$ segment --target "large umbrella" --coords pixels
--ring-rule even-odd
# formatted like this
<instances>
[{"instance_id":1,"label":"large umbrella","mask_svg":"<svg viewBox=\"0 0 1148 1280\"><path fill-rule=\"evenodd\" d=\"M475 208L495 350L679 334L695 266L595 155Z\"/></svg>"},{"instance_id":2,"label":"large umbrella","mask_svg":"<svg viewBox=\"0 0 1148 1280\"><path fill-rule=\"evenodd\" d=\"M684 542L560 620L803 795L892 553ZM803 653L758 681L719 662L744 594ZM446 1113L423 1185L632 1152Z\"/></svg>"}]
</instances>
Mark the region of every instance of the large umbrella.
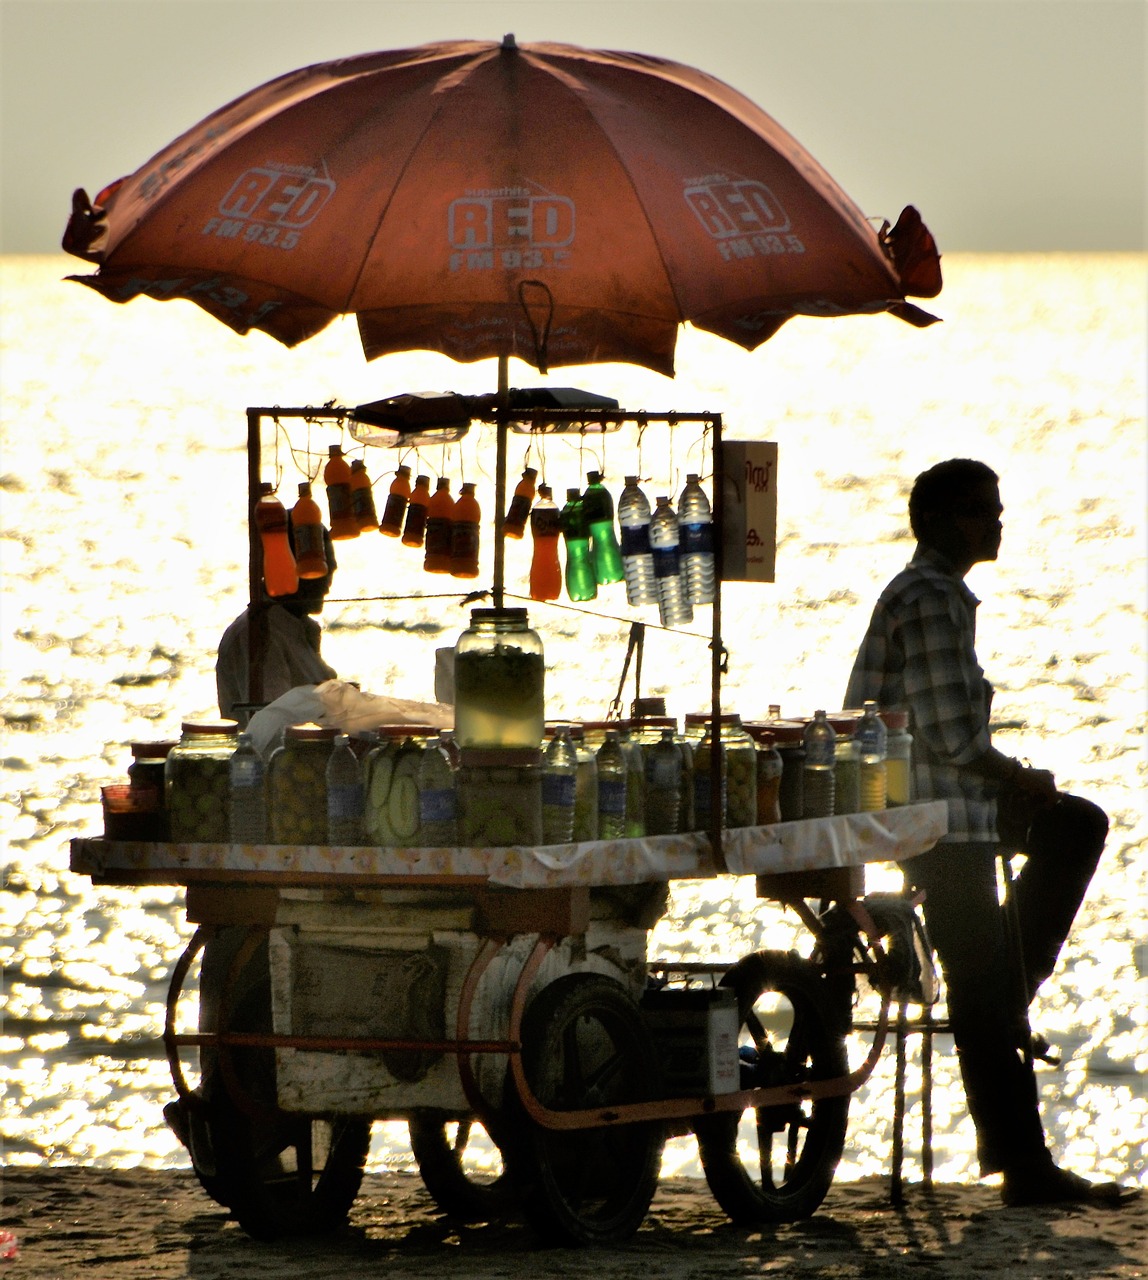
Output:
<instances>
[{"instance_id":1,"label":"large umbrella","mask_svg":"<svg viewBox=\"0 0 1148 1280\"><path fill-rule=\"evenodd\" d=\"M78 190L63 247L100 266L95 275L73 277L120 303L137 296L190 299L241 334L257 328L292 346L313 335L340 314L356 314L367 358L421 347L464 361L514 355L538 367L624 360L671 375L677 327L686 320L752 351L792 316L889 311L917 325L934 320L905 297L936 295L941 283L937 249L915 210L907 207L895 227L875 228L801 145L745 96L703 72L661 58L551 44L518 45L508 36L501 44L461 41L354 57L296 70L247 93L203 120L92 202Z\"/></svg>"}]
</instances>

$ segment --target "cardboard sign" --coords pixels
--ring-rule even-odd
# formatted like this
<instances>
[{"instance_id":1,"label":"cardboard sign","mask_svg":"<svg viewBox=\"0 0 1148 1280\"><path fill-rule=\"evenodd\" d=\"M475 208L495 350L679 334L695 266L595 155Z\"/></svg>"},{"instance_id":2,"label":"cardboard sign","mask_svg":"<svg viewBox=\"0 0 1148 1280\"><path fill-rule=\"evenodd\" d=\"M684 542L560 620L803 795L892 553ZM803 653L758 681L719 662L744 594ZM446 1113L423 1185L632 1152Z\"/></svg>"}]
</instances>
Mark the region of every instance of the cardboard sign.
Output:
<instances>
[{"instance_id":1,"label":"cardboard sign","mask_svg":"<svg viewBox=\"0 0 1148 1280\"><path fill-rule=\"evenodd\" d=\"M750 442L725 440L721 445L724 471L722 536L722 581L774 582L775 578L777 509L776 485L778 450L775 442Z\"/></svg>"}]
</instances>

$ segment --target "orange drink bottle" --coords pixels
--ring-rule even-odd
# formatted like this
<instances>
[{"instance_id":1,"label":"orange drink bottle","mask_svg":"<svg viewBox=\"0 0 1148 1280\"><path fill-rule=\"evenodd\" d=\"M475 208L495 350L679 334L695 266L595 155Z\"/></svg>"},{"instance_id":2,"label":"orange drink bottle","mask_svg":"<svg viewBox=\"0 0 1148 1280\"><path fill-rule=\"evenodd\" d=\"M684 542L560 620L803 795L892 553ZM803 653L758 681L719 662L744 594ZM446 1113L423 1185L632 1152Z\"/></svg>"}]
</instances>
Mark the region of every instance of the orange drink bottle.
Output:
<instances>
[{"instance_id":1,"label":"orange drink bottle","mask_svg":"<svg viewBox=\"0 0 1148 1280\"><path fill-rule=\"evenodd\" d=\"M323 535L323 527L320 508L312 496L310 482L301 482L298 486L298 499L291 513L291 520L298 576L303 579L315 579L324 577L328 571Z\"/></svg>"},{"instance_id":2,"label":"orange drink bottle","mask_svg":"<svg viewBox=\"0 0 1148 1280\"><path fill-rule=\"evenodd\" d=\"M330 445L329 450L329 459L324 469L324 477L329 505L331 538L337 540L354 538L359 535L359 526L354 516L351 494L351 469L343 455L341 445Z\"/></svg>"},{"instance_id":3,"label":"orange drink bottle","mask_svg":"<svg viewBox=\"0 0 1148 1280\"><path fill-rule=\"evenodd\" d=\"M262 548L264 582L268 595L274 597L292 594L298 589L298 572L288 538L288 513L275 495L271 482L263 482L260 487L260 495L254 507L254 521L259 532Z\"/></svg>"},{"instance_id":4,"label":"orange drink bottle","mask_svg":"<svg viewBox=\"0 0 1148 1280\"><path fill-rule=\"evenodd\" d=\"M423 546L427 517L428 505L431 498L428 475L419 475L416 479L415 487L410 497L402 537L402 545L419 548Z\"/></svg>"},{"instance_id":5,"label":"orange drink bottle","mask_svg":"<svg viewBox=\"0 0 1148 1280\"><path fill-rule=\"evenodd\" d=\"M449 573L451 569L452 516L455 503L449 492L450 480L439 476L436 490L430 500L427 510L425 541L424 569L429 572L440 573Z\"/></svg>"},{"instance_id":6,"label":"orange drink bottle","mask_svg":"<svg viewBox=\"0 0 1148 1280\"><path fill-rule=\"evenodd\" d=\"M379 525L380 532L389 537L397 537L402 533L404 517L411 497L410 466L400 465L391 484L383 515Z\"/></svg>"},{"instance_id":7,"label":"orange drink bottle","mask_svg":"<svg viewBox=\"0 0 1148 1280\"><path fill-rule=\"evenodd\" d=\"M375 530L378 524L378 519L375 509L371 482L363 460L355 459L351 464L351 491L352 511L356 524L360 531Z\"/></svg>"},{"instance_id":8,"label":"orange drink bottle","mask_svg":"<svg viewBox=\"0 0 1148 1280\"><path fill-rule=\"evenodd\" d=\"M531 532L534 546L530 575L530 597L536 600L553 600L559 597L562 585L562 571L558 551L560 535L559 510L553 499L550 485L543 484L538 487L538 500L530 515Z\"/></svg>"},{"instance_id":9,"label":"orange drink bottle","mask_svg":"<svg viewBox=\"0 0 1148 1280\"><path fill-rule=\"evenodd\" d=\"M535 494L535 482L538 472L533 468L527 468L523 471L521 480L517 485L506 515L503 528L505 536L517 539L522 538Z\"/></svg>"},{"instance_id":10,"label":"orange drink bottle","mask_svg":"<svg viewBox=\"0 0 1148 1280\"><path fill-rule=\"evenodd\" d=\"M454 505L451 527L450 573L459 578L477 578L479 569L480 525L481 511L474 494L475 484L468 482L462 484L460 494Z\"/></svg>"}]
</instances>

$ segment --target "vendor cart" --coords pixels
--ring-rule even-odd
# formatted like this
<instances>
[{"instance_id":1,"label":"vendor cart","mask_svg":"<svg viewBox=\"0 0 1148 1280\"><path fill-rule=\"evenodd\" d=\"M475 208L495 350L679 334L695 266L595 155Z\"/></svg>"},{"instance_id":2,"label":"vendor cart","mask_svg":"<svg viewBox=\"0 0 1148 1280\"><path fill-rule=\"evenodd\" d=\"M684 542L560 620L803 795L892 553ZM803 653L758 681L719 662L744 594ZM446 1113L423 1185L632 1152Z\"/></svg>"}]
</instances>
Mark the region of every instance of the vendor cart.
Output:
<instances>
[{"instance_id":1,"label":"vendor cart","mask_svg":"<svg viewBox=\"0 0 1148 1280\"><path fill-rule=\"evenodd\" d=\"M849 1097L869 1077L883 1048L891 1000L920 999L919 926L910 903L864 896L864 863L909 858L929 848L945 830L946 807L937 803L779 824L539 847L441 848L75 840L71 868L105 885L182 885L195 934L171 976L164 1039L177 1099L166 1111L205 1189L256 1238L329 1232L344 1222L358 1192L374 1120L405 1120L425 1185L444 1211L468 1221L520 1210L545 1238L576 1244L620 1241L638 1229L654 1194L666 1135L696 1133L705 1174L719 1203L737 1223L777 1222L811 1215L826 1195L845 1142ZM794 909L810 933L809 954L758 952L713 963L667 962L648 954L648 936L672 880L755 875L759 898ZM601 430L626 421L700 421L713 431L715 522L722 516L721 416L562 409L512 410L503 387L496 402L477 408L495 421L498 445L494 600L502 604L501 514L505 504L506 435L509 428ZM846 1053L859 977L880 994L880 1011L865 1060L851 1064ZM345 418L353 413L329 408L248 410L250 497L258 500L262 417ZM721 716L720 545L712 640L712 716ZM482 1126L502 1160L494 1175L473 1168L466 1149ZM180 1007L198 965L198 1029L190 1033ZM261 543L251 534L252 609L261 606ZM258 626L253 626L250 702L260 703ZM198 1084L188 1078L192 1050L198 1050Z\"/></svg>"}]
</instances>

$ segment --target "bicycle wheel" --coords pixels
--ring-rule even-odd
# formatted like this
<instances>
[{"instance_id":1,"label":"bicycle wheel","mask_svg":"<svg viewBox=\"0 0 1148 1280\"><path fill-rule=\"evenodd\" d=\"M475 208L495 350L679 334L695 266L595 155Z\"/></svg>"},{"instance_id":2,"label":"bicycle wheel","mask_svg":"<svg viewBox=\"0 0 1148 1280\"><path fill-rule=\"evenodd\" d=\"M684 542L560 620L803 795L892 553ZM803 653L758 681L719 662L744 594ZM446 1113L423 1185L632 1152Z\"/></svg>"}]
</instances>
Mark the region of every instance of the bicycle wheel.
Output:
<instances>
[{"instance_id":1,"label":"bicycle wheel","mask_svg":"<svg viewBox=\"0 0 1148 1280\"><path fill-rule=\"evenodd\" d=\"M227 1207L247 1234L261 1240L332 1233L344 1224L360 1187L370 1143L371 1121L357 1117L327 1117L282 1113L277 1106L274 1050L245 1048L230 1050L239 1096L231 1097L222 1066L214 1052L203 1057L203 1111L214 1166L209 1183L200 1175L210 1194ZM229 1028L238 1031L271 1031L271 1004L267 949L265 943L257 948L233 984L230 1002L222 1000L220 989L201 990L202 1025L206 1031L218 1025L221 1008L230 1003ZM228 970L241 939L223 937L218 940L220 955L204 956L204 973L209 986L216 987L216 975Z\"/></svg>"},{"instance_id":2,"label":"bicycle wheel","mask_svg":"<svg viewBox=\"0 0 1148 1280\"><path fill-rule=\"evenodd\" d=\"M694 1126L704 1173L716 1201L736 1224L749 1225L797 1220L810 1216L821 1204L830 1186L844 1146L849 1100L848 1096L807 1101L699 1118ZM792 954L763 952L742 959L722 980L737 993L741 1027L739 1046L742 1068L742 1087L764 1087L838 1077L847 1073L847 1050L829 1012L821 973L815 965Z\"/></svg>"},{"instance_id":3,"label":"bicycle wheel","mask_svg":"<svg viewBox=\"0 0 1148 1280\"><path fill-rule=\"evenodd\" d=\"M503 1164L500 1150L488 1139L482 1124L468 1119L450 1122L419 1113L408 1121L411 1146L422 1179L429 1193L445 1214L465 1223L485 1222L503 1217L514 1202L511 1180Z\"/></svg>"},{"instance_id":4,"label":"bicycle wheel","mask_svg":"<svg viewBox=\"0 0 1148 1280\"><path fill-rule=\"evenodd\" d=\"M545 1240L574 1245L615 1243L629 1238L640 1226L655 1192L664 1140L663 1126L652 1122L569 1130L548 1130L530 1121L513 1087L508 1089L508 1160L527 1220ZM568 974L544 988L529 1007L522 1030L524 1072L534 1095L551 1110L570 1110L649 1100L657 1095L657 1066L653 1047L636 1004L616 981L593 974Z\"/></svg>"}]
</instances>

